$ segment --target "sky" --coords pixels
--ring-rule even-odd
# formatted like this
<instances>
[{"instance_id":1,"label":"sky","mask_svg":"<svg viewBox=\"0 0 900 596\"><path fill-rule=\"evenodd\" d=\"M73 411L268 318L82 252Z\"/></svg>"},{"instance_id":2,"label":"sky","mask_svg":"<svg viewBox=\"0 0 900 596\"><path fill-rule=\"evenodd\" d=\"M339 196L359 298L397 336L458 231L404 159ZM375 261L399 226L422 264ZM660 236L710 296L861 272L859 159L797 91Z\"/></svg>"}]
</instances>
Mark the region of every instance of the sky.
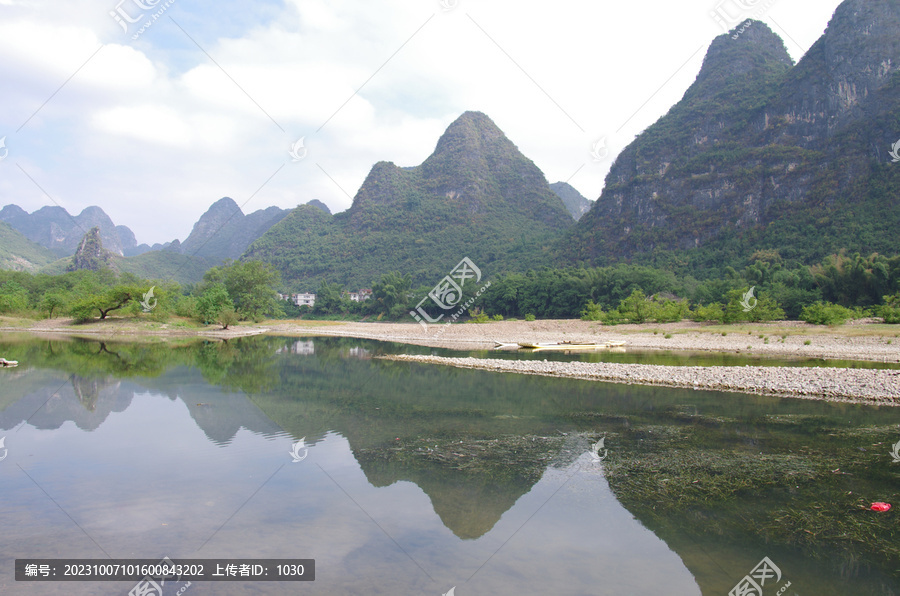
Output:
<instances>
[{"instance_id":1,"label":"sky","mask_svg":"<svg viewBox=\"0 0 900 596\"><path fill-rule=\"evenodd\" d=\"M185 239L197 219L218 199L229 195L248 213L274 205L288 209L317 198L336 212L347 209L373 164L382 160L413 167L429 156L446 127L467 109L485 112L552 182L567 181L592 201L598 197L616 154L678 101L696 77L711 40L748 17L760 18L782 37L791 56L798 61L823 32L839 0L698 0L662 1L556 0L552 2L491 0L0 0L0 206L15 203L30 212L56 204L74 214L91 205L101 206L115 223L131 227L141 244Z\"/></svg>"}]
</instances>

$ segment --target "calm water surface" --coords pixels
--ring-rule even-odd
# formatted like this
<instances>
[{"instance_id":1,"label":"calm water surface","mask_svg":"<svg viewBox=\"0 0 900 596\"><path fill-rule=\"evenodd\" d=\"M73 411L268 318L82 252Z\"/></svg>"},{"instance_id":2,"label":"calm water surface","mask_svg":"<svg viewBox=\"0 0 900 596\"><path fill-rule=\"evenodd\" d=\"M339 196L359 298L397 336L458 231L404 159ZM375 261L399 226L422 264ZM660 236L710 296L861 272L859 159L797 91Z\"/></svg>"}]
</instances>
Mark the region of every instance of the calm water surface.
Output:
<instances>
[{"instance_id":1,"label":"calm water surface","mask_svg":"<svg viewBox=\"0 0 900 596\"><path fill-rule=\"evenodd\" d=\"M637 387L386 362L373 356L395 352L451 354L447 351L339 338L252 338L225 342L121 343L0 337L0 355L23 364L0 372L0 434L9 453L0 463L0 594L128 594L135 582L16 583L12 569L15 558L315 558L315 583L234 582L166 586L166 594L444 594L454 587L456 596L501 594L642 595L726 594L766 556L782 574L764 585L766 596L791 583L785 594L900 594L897 509L878 514L864 509L872 500L900 504L900 463L892 465L891 448L900 438L900 408L876 408L697 391ZM588 451L591 442L605 436L603 462L594 462ZM296 463L289 452L303 438L309 455ZM696 358L671 353L667 358L694 365Z\"/></svg>"}]
</instances>

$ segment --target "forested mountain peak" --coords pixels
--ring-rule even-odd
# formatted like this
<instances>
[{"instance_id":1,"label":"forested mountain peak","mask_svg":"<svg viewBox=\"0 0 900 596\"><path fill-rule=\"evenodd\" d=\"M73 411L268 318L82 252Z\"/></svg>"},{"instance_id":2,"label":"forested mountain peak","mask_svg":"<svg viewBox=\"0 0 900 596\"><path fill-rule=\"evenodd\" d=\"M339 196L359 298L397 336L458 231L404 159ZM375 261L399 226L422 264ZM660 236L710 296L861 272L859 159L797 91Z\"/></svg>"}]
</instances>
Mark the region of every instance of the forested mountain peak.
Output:
<instances>
[{"instance_id":1,"label":"forested mountain peak","mask_svg":"<svg viewBox=\"0 0 900 596\"><path fill-rule=\"evenodd\" d=\"M696 81L670 111L635 139L616 159L599 200L560 244L561 262L586 261L601 264L627 258L664 266L676 264L696 271L745 266L757 251L773 251L790 260L809 265L843 249L853 252L894 254L900 251L895 230L900 223L900 210L894 198L900 191L900 168L890 166L887 152L900 134L900 5L894 0L847 0L838 7L826 31L796 66L792 66L781 42L764 24L752 20L713 40Z\"/></svg>"},{"instance_id":2,"label":"forested mountain peak","mask_svg":"<svg viewBox=\"0 0 900 596\"><path fill-rule=\"evenodd\" d=\"M437 143L435 151L420 166L400 167L389 161L379 161L371 169L349 210L326 220L300 208L250 247L245 256L271 261L298 290L316 286L324 280L364 287L371 285L374 272L399 270L411 273L417 281L443 275L466 255L483 263L503 263L502 267L534 266L545 259L543 243L574 223L560 199L554 194L540 169L515 146L489 117L479 112L465 112L450 124Z\"/></svg>"}]
</instances>

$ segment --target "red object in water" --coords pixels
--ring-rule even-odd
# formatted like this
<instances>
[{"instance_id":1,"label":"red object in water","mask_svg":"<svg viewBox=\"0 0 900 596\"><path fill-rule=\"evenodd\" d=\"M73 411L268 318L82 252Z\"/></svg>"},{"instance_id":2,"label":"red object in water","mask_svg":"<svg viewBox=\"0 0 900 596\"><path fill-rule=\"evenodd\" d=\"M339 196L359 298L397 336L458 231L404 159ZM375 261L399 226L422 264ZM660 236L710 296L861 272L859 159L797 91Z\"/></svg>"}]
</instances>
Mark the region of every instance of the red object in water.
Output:
<instances>
[{"instance_id":1,"label":"red object in water","mask_svg":"<svg viewBox=\"0 0 900 596\"><path fill-rule=\"evenodd\" d=\"M887 511L891 508L891 504L883 502L876 502L871 505L871 510L881 512Z\"/></svg>"}]
</instances>

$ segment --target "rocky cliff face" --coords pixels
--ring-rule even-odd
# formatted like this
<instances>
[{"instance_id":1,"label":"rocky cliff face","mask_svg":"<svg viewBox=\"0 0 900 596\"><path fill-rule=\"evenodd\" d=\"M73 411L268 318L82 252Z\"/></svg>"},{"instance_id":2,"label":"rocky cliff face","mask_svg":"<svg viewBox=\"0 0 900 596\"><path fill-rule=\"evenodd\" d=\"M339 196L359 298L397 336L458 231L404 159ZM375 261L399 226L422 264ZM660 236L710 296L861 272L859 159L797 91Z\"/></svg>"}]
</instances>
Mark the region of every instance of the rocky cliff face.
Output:
<instances>
[{"instance_id":1,"label":"rocky cliff face","mask_svg":"<svg viewBox=\"0 0 900 596\"><path fill-rule=\"evenodd\" d=\"M110 251L104 249L99 228L95 226L88 231L81 240L69 266L66 271L89 270L98 271L102 269L112 267L112 259Z\"/></svg>"},{"instance_id":2,"label":"rocky cliff face","mask_svg":"<svg viewBox=\"0 0 900 596\"><path fill-rule=\"evenodd\" d=\"M565 182L558 182L550 185L551 190L560 198L568 211L575 221L580 220L583 215L589 211L593 203L585 198L578 190Z\"/></svg>"},{"instance_id":3,"label":"rocky cliff face","mask_svg":"<svg viewBox=\"0 0 900 596\"><path fill-rule=\"evenodd\" d=\"M893 188L900 188L900 171L889 171L886 152L900 134L900 5L894 0L848 0L839 6L825 34L794 67L781 41L764 23L753 21L741 35L724 34L712 42L699 75L682 100L619 155L608 176L602 196L560 247L566 258L601 262L703 247L711 251L710 260L748 258L755 249L775 249L800 260L811 260L843 247L863 251L900 252L900 245L888 231L888 222L900 221L900 215L887 198ZM873 222L871 211L888 208L887 218Z\"/></svg>"},{"instance_id":4,"label":"rocky cliff face","mask_svg":"<svg viewBox=\"0 0 900 596\"><path fill-rule=\"evenodd\" d=\"M894 0L847 0L838 7L824 35L813 45L800 63L786 76L779 92L754 119L754 127L764 132L763 139L769 142L780 142L820 151L826 140L859 121L869 119L891 107L883 94L893 87L900 64L900 5ZM900 131L892 130L888 139L893 142Z\"/></svg>"}]
</instances>

